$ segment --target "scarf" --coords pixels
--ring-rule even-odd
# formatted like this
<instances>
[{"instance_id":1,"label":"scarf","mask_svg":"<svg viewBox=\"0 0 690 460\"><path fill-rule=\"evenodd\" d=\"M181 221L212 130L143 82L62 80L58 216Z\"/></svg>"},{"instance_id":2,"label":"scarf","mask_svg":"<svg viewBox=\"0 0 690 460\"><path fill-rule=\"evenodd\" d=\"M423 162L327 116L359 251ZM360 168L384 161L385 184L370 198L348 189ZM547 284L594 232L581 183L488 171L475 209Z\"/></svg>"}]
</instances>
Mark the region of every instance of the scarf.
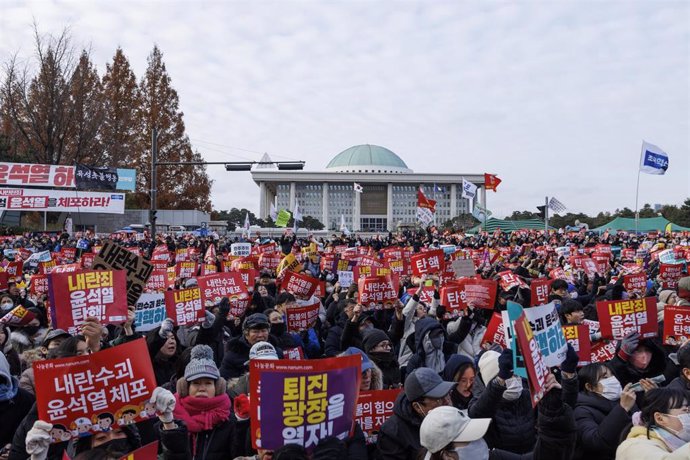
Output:
<instances>
[{"instance_id":1,"label":"scarf","mask_svg":"<svg viewBox=\"0 0 690 460\"><path fill-rule=\"evenodd\" d=\"M443 352L443 347L436 349L433 345L429 336L427 333L423 340L423 346L425 354L425 367L431 368L433 370L438 373L442 372L445 366L445 358Z\"/></svg>"},{"instance_id":2,"label":"scarf","mask_svg":"<svg viewBox=\"0 0 690 460\"><path fill-rule=\"evenodd\" d=\"M653 432L668 446L669 451L673 452L683 446L686 442L670 432L662 428L658 427L653 427L649 430Z\"/></svg>"},{"instance_id":3,"label":"scarf","mask_svg":"<svg viewBox=\"0 0 690 460\"><path fill-rule=\"evenodd\" d=\"M0 385L0 401L8 401L12 399L17 395L19 387L18 386L18 381L15 377L9 376L10 381L11 382L7 383L7 379L2 383Z\"/></svg>"},{"instance_id":4,"label":"scarf","mask_svg":"<svg viewBox=\"0 0 690 460\"><path fill-rule=\"evenodd\" d=\"M228 395L224 393L221 395L210 398L197 398L189 396L180 398L179 394L176 394L177 403L173 411L174 417L183 421L187 425L188 433L196 433L213 429L218 424L228 419L230 415L230 399Z\"/></svg>"}]
</instances>

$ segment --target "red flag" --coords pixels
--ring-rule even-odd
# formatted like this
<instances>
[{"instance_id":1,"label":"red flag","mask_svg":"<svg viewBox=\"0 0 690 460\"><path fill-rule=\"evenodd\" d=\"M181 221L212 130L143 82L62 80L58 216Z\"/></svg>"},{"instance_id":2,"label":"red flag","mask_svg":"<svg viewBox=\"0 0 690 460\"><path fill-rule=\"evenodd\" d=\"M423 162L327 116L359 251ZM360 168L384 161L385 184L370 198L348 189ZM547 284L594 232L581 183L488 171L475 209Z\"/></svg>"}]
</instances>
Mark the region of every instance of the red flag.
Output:
<instances>
[{"instance_id":1,"label":"red flag","mask_svg":"<svg viewBox=\"0 0 690 460\"><path fill-rule=\"evenodd\" d=\"M418 193L418 203L416 207L429 209L433 213L435 213L435 209L436 201L429 199L424 195L423 191L420 186Z\"/></svg>"},{"instance_id":2,"label":"red flag","mask_svg":"<svg viewBox=\"0 0 690 460\"><path fill-rule=\"evenodd\" d=\"M215 264L217 259L215 245L211 243L206 251L204 258L204 262L207 264Z\"/></svg>"},{"instance_id":3,"label":"red flag","mask_svg":"<svg viewBox=\"0 0 690 460\"><path fill-rule=\"evenodd\" d=\"M498 186L501 182L501 181L496 175L492 174L485 173L484 176L485 180L485 184L484 185L487 191L488 190L492 190L495 192Z\"/></svg>"}]
</instances>

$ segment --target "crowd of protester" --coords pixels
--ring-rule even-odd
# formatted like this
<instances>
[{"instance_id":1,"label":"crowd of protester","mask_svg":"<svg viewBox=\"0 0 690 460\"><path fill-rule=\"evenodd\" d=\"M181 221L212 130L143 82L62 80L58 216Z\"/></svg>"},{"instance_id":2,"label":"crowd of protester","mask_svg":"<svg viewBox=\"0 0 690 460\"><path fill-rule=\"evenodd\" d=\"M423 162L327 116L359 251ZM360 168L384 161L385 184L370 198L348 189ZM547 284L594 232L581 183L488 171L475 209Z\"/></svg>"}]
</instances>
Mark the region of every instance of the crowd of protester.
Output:
<instances>
[{"instance_id":1,"label":"crowd of protester","mask_svg":"<svg viewBox=\"0 0 690 460\"><path fill-rule=\"evenodd\" d=\"M690 346L663 345L661 338L643 338L633 333L619 341L613 359L578 367L578 357L570 347L564 361L547 376L545 397L533 408L526 380L514 374L512 350L481 341L494 311L503 311L509 299L529 308L530 288L499 289L494 310L469 307L460 317L446 319L437 276L401 276L399 298L390 308L370 310L358 302L357 283L343 290L334 271L319 264L321 256L335 246L370 247L374 253L388 247L411 247L413 251L453 244L457 249L502 250L499 257L482 259L475 265L478 276L493 280L499 272L510 270L528 285L562 267L571 281L554 280L549 298L559 310L563 325L597 320L596 301L634 297L623 288L622 278L626 249L645 249L642 262L649 279L643 297L657 297L660 323L666 305L690 307L690 280L685 269L676 289L660 289L659 262L653 255L664 249L680 247L690 259L689 235L612 233L517 231L468 235L429 228L425 231L390 234L366 239L354 235L299 239L289 232L274 240L283 254L315 243L320 251L303 261L303 272L326 282L320 314L314 327L300 333L287 332L285 312L298 304L295 296L278 288L274 271L262 269L254 287L250 305L242 317L229 317L230 304L227 298L207 308L204 321L193 327L177 327L169 318L147 333L136 332L134 305L124 324L104 326L89 318L78 336L50 327L45 295L33 296L30 288L36 268L25 263L23 275L9 281L7 290L0 293L0 317L20 304L36 315L34 320L21 327L0 326L0 459L92 459L117 458L156 439L160 443L159 458L170 459L425 459L690 459ZM347 439L325 438L311 451L289 444L275 451L253 450L250 429L249 361L255 359L278 359L297 348L305 360L356 354L362 358L360 391L401 388L391 416L383 425L374 444L356 423ZM39 419L35 403L34 361L94 353L144 336L153 365L157 385L150 402L158 417L89 436L55 443L53 426ZM4 237L2 267L26 253L75 247L77 257L104 242L92 235L63 233ZM117 234L110 237L125 247L137 247L149 258L155 246L166 245L169 251L189 247L201 258L214 244L219 272L223 256L238 239L161 235L155 243L145 236ZM568 256L555 253L556 248L573 246L584 251L601 243L615 247L605 273L590 277L570 265ZM433 300L425 303L420 297L423 286L434 286ZM259 235L246 241L259 246L273 240ZM194 285L194 279L177 279L176 287ZM664 375L661 384L651 378Z\"/></svg>"}]
</instances>

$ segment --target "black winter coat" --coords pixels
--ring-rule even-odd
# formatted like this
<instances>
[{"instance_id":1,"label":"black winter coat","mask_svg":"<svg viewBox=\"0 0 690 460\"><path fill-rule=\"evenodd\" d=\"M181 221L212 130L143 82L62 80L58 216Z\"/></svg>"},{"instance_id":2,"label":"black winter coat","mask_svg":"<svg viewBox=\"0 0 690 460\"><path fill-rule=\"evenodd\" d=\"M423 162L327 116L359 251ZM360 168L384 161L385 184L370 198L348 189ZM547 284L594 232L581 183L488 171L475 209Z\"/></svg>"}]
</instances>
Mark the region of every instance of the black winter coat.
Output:
<instances>
[{"instance_id":1,"label":"black winter coat","mask_svg":"<svg viewBox=\"0 0 690 460\"><path fill-rule=\"evenodd\" d=\"M535 415L531 403L529 391L523 388L521 396L516 401L510 401L503 399L504 386L498 384L494 378L489 384L481 395L475 400L470 402L468 412L469 418L492 418L493 420L484 438L490 448L498 448L521 454L530 452L534 447L536 439L535 424Z\"/></svg>"},{"instance_id":2,"label":"black winter coat","mask_svg":"<svg viewBox=\"0 0 690 460\"><path fill-rule=\"evenodd\" d=\"M342 352L341 345L341 338L346 325L349 320L345 313L341 313L337 319L336 324L330 327L327 334L324 347L324 352L326 357L332 357L336 356Z\"/></svg>"},{"instance_id":3,"label":"black winter coat","mask_svg":"<svg viewBox=\"0 0 690 460\"><path fill-rule=\"evenodd\" d=\"M393 414L381 427L378 435L377 446L377 458L381 460L416 460L417 453L421 446L419 432L422 419L413 409L404 392L401 392L397 398L393 410Z\"/></svg>"},{"instance_id":4,"label":"black winter coat","mask_svg":"<svg viewBox=\"0 0 690 460\"><path fill-rule=\"evenodd\" d=\"M22 421L31 409L34 403L34 397L28 392L18 387L18 392L12 399L4 401L0 401L0 428L0 448L12 442L12 436L20 425ZM16 386L18 382L13 379Z\"/></svg>"},{"instance_id":5,"label":"black winter coat","mask_svg":"<svg viewBox=\"0 0 690 460\"><path fill-rule=\"evenodd\" d=\"M588 459L595 458L603 460L614 459L620 436L624 428L631 423L631 414L638 410L635 405L629 414L623 409L618 401L611 401L596 393L582 392L578 396L578 401L574 412L578 433L578 448L575 459Z\"/></svg>"},{"instance_id":6,"label":"black winter coat","mask_svg":"<svg viewBox=\"0 0 690 460\"><path fill-rule=\"evenodd\" d=\"M176 429L164 430L162 424L158 424L158 429L164 460L233 460L236 456L237 442L234 430L234 422L231 418L217 425L211 430L190 434L184 422L175 419Z\"/></svg>"},{"instance_id":7,"label":"black winter coat","mask_svg":"<svg viewBox=\"0 0 690 460\"><path fill-rule=\"evenodd\" d=\"M27 434L32 428L34 423L38 418L37 408L35 403L21 422L16 430L12 439L12 444L8 460L26 460L31 457L26 451L26 447L25 443ZM67 449L69 442L55 443L50 445L46 459L49 460L62 460L64 451Z\"/></svg>"},{"instance_id":8,"label":"black winter coat","mask_svg":"<svg viewBox=\"0 0 690 460\"><path fill-rule=\"evenodd\" d=\"M220 374L223 378L227 379L240 377L246 371L247 367L245 364L249 359L249 354L251 346L243 335L232 339L228 342L221 366L220 370ZM275 347L278 357L282 358L283 354L274 336L269 335L268 341Z\"/></svg>"}]
</instances>

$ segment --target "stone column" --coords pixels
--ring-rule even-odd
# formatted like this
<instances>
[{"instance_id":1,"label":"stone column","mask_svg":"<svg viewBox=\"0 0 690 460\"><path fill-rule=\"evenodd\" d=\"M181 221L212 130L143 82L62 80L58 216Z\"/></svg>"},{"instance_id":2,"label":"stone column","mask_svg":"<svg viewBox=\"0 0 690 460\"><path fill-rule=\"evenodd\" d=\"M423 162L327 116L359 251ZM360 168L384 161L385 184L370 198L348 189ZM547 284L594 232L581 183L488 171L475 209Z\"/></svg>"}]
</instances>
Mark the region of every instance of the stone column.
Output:
<instances>
[{"instance_id":1,"label":"stone column","mask_svg":"<svg viewBox=\"0 0 690 460\"><path fill-rule=\"evenodd\" d=\"M328 183L324 182L322 185L322 217L321 221L324 225L326 229L330 229L329 223L328 190Z\"/></svg>"},{"instance_id":2,"label":"stone column","mask_svg":"<svg viewBox=\"0 0 690 460\"><path fill-rule=\"evenodd\" d=\"M387 191L387 231L393 231L394 227L393 216L393 184L388 182Z\"/></svg>"}]
</instances>

